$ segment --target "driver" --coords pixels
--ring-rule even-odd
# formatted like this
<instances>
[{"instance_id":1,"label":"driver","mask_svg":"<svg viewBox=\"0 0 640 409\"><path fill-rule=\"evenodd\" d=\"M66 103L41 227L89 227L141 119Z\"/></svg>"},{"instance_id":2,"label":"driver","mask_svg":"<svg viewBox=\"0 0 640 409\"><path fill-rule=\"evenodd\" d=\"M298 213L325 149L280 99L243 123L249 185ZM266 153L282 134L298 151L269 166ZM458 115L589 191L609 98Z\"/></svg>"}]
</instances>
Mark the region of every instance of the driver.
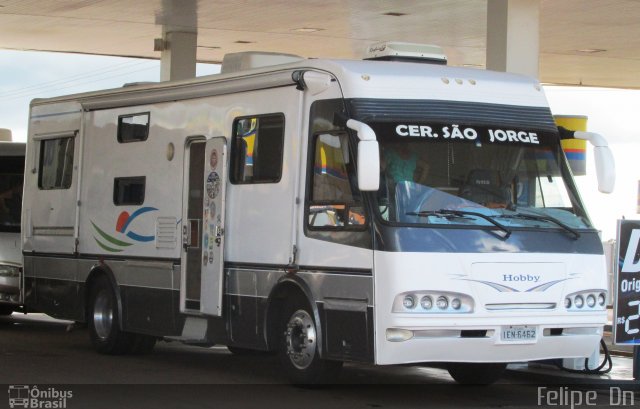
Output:
<instances>
[{"instance_id":1,"label":"driver","mask_svg":"<svg viewBox=\"0 0 640 409\"><path fill-rule=\"evenodd\" d=\"M383 157L382 166L385 171L388 178L394 183L405 181L426 184L426 180L428 172L428 166L425 161L420 159L415 151L410 151L408 144L398 144L396 147L385 149Z\"/></svg>"}]
</instances>

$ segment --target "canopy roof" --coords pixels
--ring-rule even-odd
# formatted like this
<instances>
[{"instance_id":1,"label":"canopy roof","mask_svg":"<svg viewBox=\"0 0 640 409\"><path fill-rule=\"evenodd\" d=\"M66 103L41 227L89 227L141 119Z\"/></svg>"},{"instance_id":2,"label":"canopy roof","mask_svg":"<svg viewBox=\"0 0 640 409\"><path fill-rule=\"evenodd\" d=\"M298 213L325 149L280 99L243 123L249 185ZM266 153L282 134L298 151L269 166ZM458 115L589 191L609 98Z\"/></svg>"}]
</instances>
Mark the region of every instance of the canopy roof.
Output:
<instances>
[{"instance_id":1,"label":"canopy roof","mask_svg":"<svg viewBox=\"0 0 640 409\"><path fill-rule=\"evenodd\" d=\"M53 51L160 59L160 51L154 51L154 39L162 37L163 27L179 31L198 32L197 60L201 62L220 62L225 53L244 51L286 52L306 57L361 59L367 44L385 40L438 44L444 48L451 65L485 67L487 6L485 0L399 0L393 1L347 0L297 1L285 0L219 0L213 1L179 0L0 0L0 49ZM630 88L640 87L640 0L541 0L540 19L540 80L547 83Z\"/></svg>"}]
</instances>

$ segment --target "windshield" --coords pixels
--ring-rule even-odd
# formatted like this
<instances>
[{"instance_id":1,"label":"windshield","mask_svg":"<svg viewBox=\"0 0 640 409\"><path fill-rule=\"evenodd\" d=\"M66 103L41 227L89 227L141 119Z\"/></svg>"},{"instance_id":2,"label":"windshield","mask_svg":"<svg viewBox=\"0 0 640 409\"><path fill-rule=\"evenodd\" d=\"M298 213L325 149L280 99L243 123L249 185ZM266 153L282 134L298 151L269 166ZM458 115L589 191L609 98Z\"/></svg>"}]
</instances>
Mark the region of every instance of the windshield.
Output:
<instances>
[{"instance_id":1,"label":"windshield","mask_svg":"<svg viewBox=\"0 0 640 409\"><path fill-rule=\"evenodd\" d=\"M591 225L581 204L566 167L566 163L555 134L543 131L486 126L468 126L456 124L416 123L372 123L381 147L381 183L377 195L377 208L382 219L392 223L415 224L490 226L497 222L504 227L563 228L587 228Z\"/></svg>"},{"instance_id":2,"label":"windshield","mask_svg":"<svg viewBox=\"0 0 640 409\"><path fill-rule=\"evenodd\" d=\"M24 156L17 156L15 157L2 157L0 160L0 232L19 232L20 230L23 179L24 161Z\"/></svg>"}]
</instances>

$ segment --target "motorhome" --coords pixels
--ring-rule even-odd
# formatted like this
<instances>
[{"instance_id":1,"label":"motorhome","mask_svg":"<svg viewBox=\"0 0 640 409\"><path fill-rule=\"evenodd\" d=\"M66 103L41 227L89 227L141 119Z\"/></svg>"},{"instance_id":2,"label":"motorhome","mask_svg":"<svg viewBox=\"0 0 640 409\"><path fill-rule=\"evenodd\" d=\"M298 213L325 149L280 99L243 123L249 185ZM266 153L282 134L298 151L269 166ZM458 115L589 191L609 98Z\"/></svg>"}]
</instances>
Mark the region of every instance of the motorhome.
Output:
<instances>
[{"instance_id":1,"label":"motorhome","mask_svg":"<svg viewBox=\"0 0 640 409\"><path fill-rule=\"evenodd\" d=\"M489 383L497 379L508 362L590 356L598 346L606 320L606 268L602 245L578 192L559 142L562 137L578 137L594 142L602 191L612 189L613 167L605 139L589 133L558 131L540 83L525 76L446 66L438 50L387 46L372 47L369 60L306 59L262 53L235 54L225 57L221 75L37 100L31 102L22 224L26 305L55 317L87 323L93 346L103 354L149 352L158 339L201 345L227 345L232 352L277 351L286 373L295 384L332 381L345 360L380 365L444 362L456 381Z\"/></svg>"},{"instance_id":2,"label":"motorhome","mask_svg":"<svg viewBox=\"0 0 640 409\"><path fill-rule=\"evenodd\" d=\"M22 261L20 226L25 156L25 143L11 141L10 132L6 130L0 130L0 143L0 316L8 315L21 307L22 295L21 277Z\"/></svg>"}]
</instances>

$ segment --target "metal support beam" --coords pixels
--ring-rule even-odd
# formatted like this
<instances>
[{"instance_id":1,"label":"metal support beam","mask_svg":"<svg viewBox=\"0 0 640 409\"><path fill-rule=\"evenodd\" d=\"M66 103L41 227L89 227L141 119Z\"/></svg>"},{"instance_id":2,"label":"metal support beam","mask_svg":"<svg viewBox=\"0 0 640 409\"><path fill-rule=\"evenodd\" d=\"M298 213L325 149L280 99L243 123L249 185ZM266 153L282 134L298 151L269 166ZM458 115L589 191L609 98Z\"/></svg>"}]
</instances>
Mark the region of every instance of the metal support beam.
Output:
<instances>
[{"instance_id":1,"label":"metal support beam","mask_svg":"<svg viewBox=\"0 0 640 409\"><path fill-rule=\"evenodd\" d=\"M487 46L486 65L487 69L517 73L539 78L539 0L488 0L487 7Z\"/></svg>"},{"instance_id":2,"label":"metal support beam","mask_svg":"<svg viewBox=\"0 0 640 409\"><path fill-rule=\"evenodd\" d=\"M634 380L640 382L640 345L635 345L633 351L633 376Z\"/></svg>"},{"instance_id":3,"label":"metal support beam","mask_svg":"<svg viewBox=\"0 0 640 409\"><path fill-rule=\"evenodd\" d=\"M160 77L161 81L179 80L184 79L194 78L196 74L197 33L191 32L168 31L163 34L163 48L161 56L161 73Z\"/></svg>"}]
</instances>

